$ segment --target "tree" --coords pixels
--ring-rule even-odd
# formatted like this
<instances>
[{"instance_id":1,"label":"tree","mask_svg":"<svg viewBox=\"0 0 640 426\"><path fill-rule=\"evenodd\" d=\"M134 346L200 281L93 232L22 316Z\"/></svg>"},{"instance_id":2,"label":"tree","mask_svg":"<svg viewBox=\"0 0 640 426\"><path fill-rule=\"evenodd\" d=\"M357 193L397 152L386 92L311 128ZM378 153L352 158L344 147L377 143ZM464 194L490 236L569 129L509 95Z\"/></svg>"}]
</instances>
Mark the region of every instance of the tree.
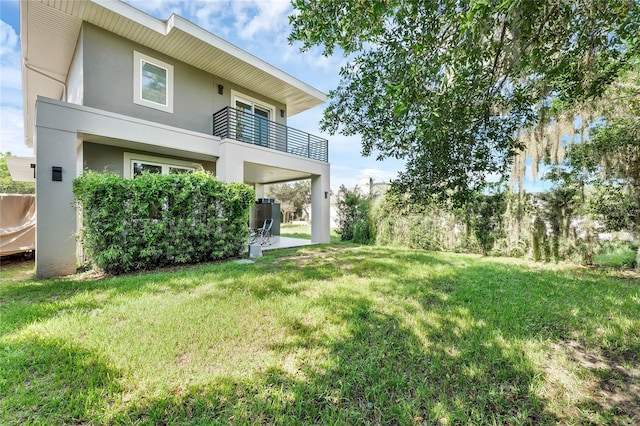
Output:
<instances>
[{"instance_id":1,"label":"tree","mask_svg":"<svg viewBox=\"0 0 640 426\"><path fill-rule=\"evenodd\" d=\"M469 207L471 211L472 217L470 223L478 241L483 255L488 255L494 245L495 240L504 232L502 220L507 207L506 192L499 186L495 186L493 194L476 194Z\"/></svg>"},{"instance_id":2,"label":"tree","mask_svg":"<svg viewBox=\"0 0 640 426\"><path fill-rule=\"evenodd\" d=\"M488 0L295 0L290 41L301 40L303 50L320 45L328 56L338 47L350 59L342 69L340 85L329 93L330 102L322 121L323 130L361 136L364 156L376 155L379 160L391 157L407 159L407 168L394 183L394 190L410 192L416 200L425 200L434 194L463 202L481 188L488 174L505 174L512 156L522 148L516 131L537 122L553 97L568 102L599 96L638 49L637 29L640 25L640 13L637 0L585 0L574 2L519 0L492 1Z\"/></svg>"},{"instance_id":3,"label":"tree","mask_svg":"<svg viewBox=\"0 0 640 426\"><path fill-rule=\"evenodd\" d=\"M536 179L539 165L543 163L555 165L561 164L565 159L567 141L571 144L586 141L592 136L592 131L602 125L603 118L607 120L634 119L640 112L640 59L636 58L627 69L623 69L620 73L599 98L566 102L556 99L548 110L542 110L543 115L535 126L519 132L519 139L525 148L514 157L510 176L513 189L516 185L521 191L527 162L530 158L530 170L532 179ZM580 160L575 158L570 161Z\"/></svg>"},{"instance_id":4,"label":"tree","mask_svg":"<svg viewBox=\"0 0 640 426\"><path fill-rule=\"evenodd\" d=\"M627 229L635 235L636 239L640 239L640 116L636 115L631 118L619 118L606 121L596 128L592 139L584 143L573 146L569 153L572 158L580 158L575 163L575 167L580 167L581 171L590 173L595 183L596 193L590 205L592 211L599 216L609 229L614 230ZM636 257L636 268L640 270L640 245ZM640 107L635 111L640 114Z\"/></svg>"},{"instance_id":5,"label":"tree","mask_svg":"<svg viewBox=\"0 0 640 426\"><path fill-rule=\"evenodd\" d=\"M555 182L554 188L539 195L541 205L537 212L550 224L551 238L550 254L556 262L565 258L564 253L561 253L560 246L561 239L566 241L569 239L572 220L579 209L579 187L576 183L573 175L557 168L548 173L551 176L546 176L545 179ZM591 255L587 253L583 258L584 261L591 258ZM585 248L588 253L590 249L590 246Z\"/></svg>"},{"instance_id":6,"label":"tree","mask_svg":"<svg viewBox=\"0 0 640 426\"><path fill-rule=\"evenodd\" d=\"M6 158L13 156L10 152L0 153L0 193L35 194L35 184L30 182L16 182L12 180L11 176L6 163Z\"/></svg>"},{"instance_id":7,"label":"tree","mask_svg":"<svg viewBox=\"0 0 640 426\"><path fill-rule=\"evenodd\" d=\"M311 184L310 180L303 180L291 183L277 184L271 185L268 191L270 195L281 203L283 208L288 208L292 209L296 217L302 217L303 213L308 215L307 209L311 201Z\"/></svg>"},{"instance_id":8,"label":"tree","mask_svg":"<svg viewBox=\"0 0 640 426\"><path fill-rule=\"evenodd\" d=\"M367 244L373 241L375 237L374 225L370 214L372 201L370 196L362 195L358 187L351 190L348 189L342 184L338 193L337 207L338 225L338 233L343 241L350 241L362 244Z\"/></svg>"}]
</instances>

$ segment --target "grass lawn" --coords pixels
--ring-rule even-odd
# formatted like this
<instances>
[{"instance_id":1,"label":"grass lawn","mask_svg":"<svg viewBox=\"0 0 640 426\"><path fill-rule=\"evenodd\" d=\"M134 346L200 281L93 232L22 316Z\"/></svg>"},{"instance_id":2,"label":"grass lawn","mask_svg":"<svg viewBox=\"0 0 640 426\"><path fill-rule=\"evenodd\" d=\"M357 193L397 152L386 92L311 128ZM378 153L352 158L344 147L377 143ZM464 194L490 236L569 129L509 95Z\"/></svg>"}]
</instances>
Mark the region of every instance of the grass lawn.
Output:
<instances>
[{"instance_id":1,"label":"grass lawn","mask_svg":"<svg viewBox=\"0 0 640 426\"><path fill-rule=\"evenodd\" d=\"M311 225L294 225L290 223L281 224L280 231L280 235L285 237L305 239L311 239ZM330 239L331 243L340 243L340 237L337 233L336 229L331 229L330 235Z\"/></svg>"},{"instance_id":2,"label":"grass lawn","mask_svg":"<svg viewBox=\"0 0 640 426\"><path fill-rule=\"evenodd\" d=\"M619 246L611 249L604 250L594 256L594 264L600 265L608 267L627 268L631 268L636 258L637 246L633 248L630 246Z\"/></svg>"},{"instance_id":3,"label":"grass lawn","mask_svg":"<svg viewBox=\"0 0 640 426\"><path fill-rule=\"evenodd\" d=\"M231 261L147 274L107 277L89 274L52 280L25 279L25 269L3 266L0 276L0 424L575 424L636 424L640 419L640 279L638 275L508 259L339 244L270 251L251 265Z\"/></svg>"}]
</instances>

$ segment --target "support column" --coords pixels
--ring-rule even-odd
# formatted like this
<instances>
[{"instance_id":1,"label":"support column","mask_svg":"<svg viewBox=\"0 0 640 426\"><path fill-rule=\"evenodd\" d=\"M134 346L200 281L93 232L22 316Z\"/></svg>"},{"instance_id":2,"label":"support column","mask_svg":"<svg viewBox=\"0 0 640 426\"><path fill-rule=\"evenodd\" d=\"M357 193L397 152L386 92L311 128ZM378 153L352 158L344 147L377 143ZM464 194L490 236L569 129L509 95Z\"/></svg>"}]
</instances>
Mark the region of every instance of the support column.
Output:
<instances>
[{"instance_id":1,"label":"support column","mask_svg":"<svg viewBox=\"0 0 640 426\"><path fill-rule=\"evenodd\" d=\"M77 133L52 129L44 127L36 127L35 147L36 161L36 278L45 278L76 273L77 266L76 253L76 214L72 186L73 181L77 175ZM61 166L61 175L53 170Z\"/></svg>"},{"instance_id":2,"label":"support column","mask_svg":"<svg viewBox=\"0 0 640 426\"><path fill-rule=\"evenodd\" d=\"M311 239L313 243L330 243L330 219L329 215L330 205L330 199L329 195L330 189L330 183L328 169L326 174L318 175L311 176L311 218L312 222L311 233Z\"/></svg>"},{"instance_id":3,"label":"support column","mask_svg":"<svg viewBox=\"0 0 640 426\"><path fill-rule=\"evenodd\" d=\"M234 150L235 146L231 143L223 141L220 146L220 156L216 163L216 173L219 180L229 183L235 182L240 183L244 183L244 162L241 155Z\"/></svg>"},{"instance_id":4,"label":"support column","mask_svg":"<svg viewBox=\"0 0 640 426\"><path fill-rule=\"evenodd\" d=\"M264 184L256 183L255 182L254 187L256 195L256 199L261 198L265 198L265 186Z\"/></svg>"}]
</instances>

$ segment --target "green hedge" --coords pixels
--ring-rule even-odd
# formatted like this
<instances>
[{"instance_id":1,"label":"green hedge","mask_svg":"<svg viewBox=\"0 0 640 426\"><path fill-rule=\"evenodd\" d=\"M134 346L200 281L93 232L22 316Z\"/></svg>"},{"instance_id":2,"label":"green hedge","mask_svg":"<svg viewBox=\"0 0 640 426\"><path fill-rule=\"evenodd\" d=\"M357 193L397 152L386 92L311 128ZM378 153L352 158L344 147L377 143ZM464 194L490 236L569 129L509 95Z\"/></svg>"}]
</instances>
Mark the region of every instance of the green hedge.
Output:
<instances>
[{"instance_id":1,"label":"green hedge","mask_svg":"<svg viewBox=\"0 0 640 426\"><path fill-rule=\"evenodd\" d=\"M237 256L247 247L249 210L255 199L254 190L246 185L237 183L228 184L219 181L205 171L189 174L167 175L145 174L135 179L124 179L114 174L86 172L73 182L75 197L82 209L83 227L81 238L86 256L96 266L110 273L120 273L129 271L150 269L163 266L202 262Z\"/></svg>"}]
</instances>

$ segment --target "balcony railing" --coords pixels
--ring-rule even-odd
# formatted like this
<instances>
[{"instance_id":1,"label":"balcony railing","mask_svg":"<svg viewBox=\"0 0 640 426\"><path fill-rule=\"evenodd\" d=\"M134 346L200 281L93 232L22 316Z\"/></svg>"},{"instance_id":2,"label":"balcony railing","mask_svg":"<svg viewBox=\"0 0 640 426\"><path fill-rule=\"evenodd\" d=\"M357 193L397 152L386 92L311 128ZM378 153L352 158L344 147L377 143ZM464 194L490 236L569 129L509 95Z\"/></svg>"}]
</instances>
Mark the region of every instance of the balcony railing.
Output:
<instances>
[{"instance_id":1,"label":"balcony railing","mask_svg":"<svg viewBox=\"0 0 640 426\"><path fill-rule=\"evenodd\" d=\"M226 107L213 115L213 134L221 138L228 138L284 152L303 157L326 162L328 161L328 141L321 138L296 129L291 128L267 119L266 117L230 107Z\"/></svg>"}]
</instances>

